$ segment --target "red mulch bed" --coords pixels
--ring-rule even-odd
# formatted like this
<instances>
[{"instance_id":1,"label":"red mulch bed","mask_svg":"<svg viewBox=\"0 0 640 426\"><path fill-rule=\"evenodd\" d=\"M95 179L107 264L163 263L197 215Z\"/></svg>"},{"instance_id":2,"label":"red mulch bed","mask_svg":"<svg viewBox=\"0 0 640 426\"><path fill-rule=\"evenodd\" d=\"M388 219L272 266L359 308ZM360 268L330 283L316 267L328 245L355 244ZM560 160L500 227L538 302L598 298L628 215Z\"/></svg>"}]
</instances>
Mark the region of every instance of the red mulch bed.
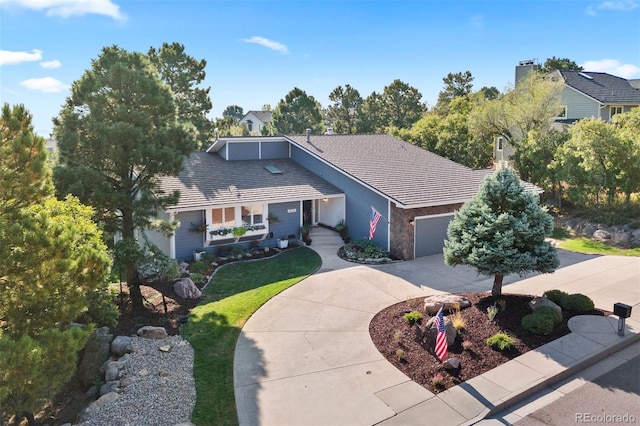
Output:
<instances>
[{"instance_id":1,"label":"red mulch bed","mask_svg":"<svg viewBox=\"0 0 640 426\"><path fill-rule=\"evenodd\" d=\"M423 313L424 297L410 300L396 304L378 313L370 323L369 331L375 345L385 358L414 381L432 392L437 393L475 377L529 351L569 333L567 321L574 314L563 312L563 322L556 327L553 333L545 336L538 336L522 328L521 323L522 317L532 312L527 304L535 296L504 294L499 299L506 301L505 310L500 310L493 321L489 320L486 309L496 301L489 293L461 293L472 302L472 306L460 312L466 323L465 329L459 331L454 343L449 346L449 357L454 357L460 360L460 367L454 370L446 370L430 349L424 347L416 341L416 327L424 327L429 318L427 315L415 325L409 325L404 318L404 314L415 310ZM486 344L486 339L497 333L504 333L515 339L515 347L510 351L502 352L494 350ZM595 310L586 314L606 315L611 313L605 311ZM442 380L440 385L435 385L433 377L440 374ZM471 348L467 350L463 349L462 341L470 343Z\"/></svg>"}]
</instances>

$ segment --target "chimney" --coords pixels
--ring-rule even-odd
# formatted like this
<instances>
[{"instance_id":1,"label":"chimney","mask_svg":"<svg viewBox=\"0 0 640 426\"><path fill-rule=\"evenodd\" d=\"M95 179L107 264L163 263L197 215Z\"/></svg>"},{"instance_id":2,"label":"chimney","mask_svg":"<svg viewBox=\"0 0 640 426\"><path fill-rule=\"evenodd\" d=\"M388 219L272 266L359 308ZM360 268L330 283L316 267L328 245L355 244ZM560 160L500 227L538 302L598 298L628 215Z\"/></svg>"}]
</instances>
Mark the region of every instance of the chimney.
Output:
<instances>
[{"instance_id":1,"label":"chimney","mask_svg":"<svg viewBox=\"0 0 640 426\"><path fill-rule=\"evenodd\" d=\"M310 143L311 130L312 129L308 128L306 130L306 142L309 143Z\"/></svg>"}]
</instances>

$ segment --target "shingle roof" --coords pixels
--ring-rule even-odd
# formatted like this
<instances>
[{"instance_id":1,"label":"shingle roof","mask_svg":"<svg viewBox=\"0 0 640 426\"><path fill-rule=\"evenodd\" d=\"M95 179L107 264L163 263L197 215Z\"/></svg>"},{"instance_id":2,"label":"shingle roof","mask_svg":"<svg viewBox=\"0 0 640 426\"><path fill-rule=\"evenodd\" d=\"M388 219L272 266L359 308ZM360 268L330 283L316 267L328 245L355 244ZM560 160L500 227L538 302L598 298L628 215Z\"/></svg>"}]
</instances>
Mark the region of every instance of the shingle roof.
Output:
<instances>
[{"instance_id":1,"label":"shingle roof","mask_svg":"<svg viewBox=\"0 0 640 426\"><path fill-rule=\"evenodd\" d=\"M264 123L268 123L271 119L272 115L272 111L261 111L251 110L247 112L243 118L244 120L248 114L252 114L262 122Z\"/></svg>"},{"instance_id":2,"label":"shingle roof","mask_svg":"<svg viewBox=\"0 0 640 426\"><path fill-rule=\"evenodd\" d=\"M604 104L623 104L640 105L640 90L633 85L631 81L607 73L589 72L565 71L560 71L562 77L567 85L595 99Z\"/></svg>"},{"instance_id":3,"label":"shingle roof","mask_svg":"<svg viewBox=\"0 0 640 426\"><path fill-rule=\"evenodd\" d=\"M265 160L226 161L217 154L196 151L185 160L183 169L178 177L164 176L160 182L160 189L168 193L177 189L182 194L178 203L167 210L175 210L196 208L211 205L244 204L303 199L321 198L342 193L339 189L289 159ZM277 167L283 173L273 174L264 168L269 165Z\"/></svg>"},{"instance_id":4,"label":"shingle roof","mask_svg":"<svg viewBox=\"0 0 640 426\"><path fill-rule=\"evenodd\" d=\"M376 189L389 198L406 207L433 206L459 203L470 200L476 193L485 175L406 142L388 135L312 135L308 144L305 136L287 136L299 147L325 160L349 175Z\"/></svg>"}]
</instances>

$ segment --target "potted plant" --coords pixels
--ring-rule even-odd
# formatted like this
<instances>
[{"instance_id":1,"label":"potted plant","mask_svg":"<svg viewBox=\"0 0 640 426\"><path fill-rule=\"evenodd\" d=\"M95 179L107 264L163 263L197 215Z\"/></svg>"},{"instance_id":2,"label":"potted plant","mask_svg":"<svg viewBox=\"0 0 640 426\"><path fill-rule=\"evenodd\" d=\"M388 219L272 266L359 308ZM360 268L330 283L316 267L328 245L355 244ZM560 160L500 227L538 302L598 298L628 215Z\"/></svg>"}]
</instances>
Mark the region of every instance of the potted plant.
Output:
<instances>
[{"instance_id":1,"label":"potted plant","mask_svg":"<svg viewBox=\"0 0 640 426\"><path fill-rule=\"evenodd\" d=\"M193 257L194 261L198 262L203 260L206 253L204 249L200 248L193 250Z\"/></svg>"},{"instance_id":2,"label":"potted plant","mask_svg":"<svg viewBox=\"0 0 640 426\"><path fill-rule=\"evenodd\" d=\"M233 229L232 233L237 242L242 236L244 236L245 235L248 229L246 226L241 226L233 228Z\"/></svg>"},{"instance_id":3,"label":"potted plant","mask_svg":"<svg viewBox=\"0 0 640 426\"><path fill-rule=\"evenodd\" d=\"M310 230L310 226L308 225L303 225L300 230L301 238L305 243L305 244L309 245L311 244L311 240L309 237Z\"/></svg>"},{"instance_id":4,"label":"potted plant","mask_svg":"<svg viewBox=\"0 0 640 426\"><path fill-rule=\"evenodd\" d=\"M288 238L282 237L281 236L278 240L278 246L280 249L284 249L288 247L289 242Z\"/></svg>"}]
</instances>

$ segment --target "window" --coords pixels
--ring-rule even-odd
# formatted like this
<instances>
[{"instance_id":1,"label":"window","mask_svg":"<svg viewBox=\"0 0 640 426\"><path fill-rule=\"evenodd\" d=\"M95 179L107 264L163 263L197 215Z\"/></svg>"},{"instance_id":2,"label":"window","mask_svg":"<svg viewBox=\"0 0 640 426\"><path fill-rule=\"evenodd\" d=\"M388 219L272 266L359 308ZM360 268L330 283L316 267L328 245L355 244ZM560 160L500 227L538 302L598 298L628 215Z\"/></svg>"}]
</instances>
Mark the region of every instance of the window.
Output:
<instances>
[{"instance_id":1,"label":"window","mask_svg":"<svg viewBox=\"0 0 640 426\"><path fill-rule=\"evenodd\" d=\"M253 124L252 120L247 120L246 122L248 130L248 131L252 131L253 129Z\"/></svg>"},{"instance_id":2,"label":"window","mask_svg":"<svg viewBox=\"0 0 640 426\"><path fill-rule=\"evenodd\" d=\"M497 149L498 151L502 151L503 150L504 138L502 137L498 137L497 140Z\"/></svg>"},{"instance_id":3,"label":"window","mask_svg":"<svg viewBox=\"0 0 640 426\"><path fill-rule=\"evenodd\" d=\"M230 207L228 208L222 208L212 209L212 216L211 225L212 229L226 227L231 227L235 226L235 208Z\"/></svg>"},{"instance_id":4,"label":"window","mask_svg":"<svg viewBox=\"0 0 640 426\"><path fill-rule=\"evenodd\" d=\"M621 114L623 111L623 107L621 106L612 106L610 109L610 118L611 118L616 114Z\"/></svg>"},{"instance_id":5,"label":"window","mask_svg":"<svg viewBox=\"0 0 640 426\"><path fill-rule=\"evenodd\" d=\"M253 205L243 206L239 209L241 209L242 224L245 225L255 225L263 223L263 206L258 204L259 205Z\"/></svg>"},{"instance_id":6,"label":"window","mask_svg":"<svg viewBox=\"0 0 640 426\"><path fill-rule=\"evenodd\" d=\"M566 118L567 116L567 106L563 106L560 108L562 108L557 117L555 118Z\"/></svg>"}]
</instances>

